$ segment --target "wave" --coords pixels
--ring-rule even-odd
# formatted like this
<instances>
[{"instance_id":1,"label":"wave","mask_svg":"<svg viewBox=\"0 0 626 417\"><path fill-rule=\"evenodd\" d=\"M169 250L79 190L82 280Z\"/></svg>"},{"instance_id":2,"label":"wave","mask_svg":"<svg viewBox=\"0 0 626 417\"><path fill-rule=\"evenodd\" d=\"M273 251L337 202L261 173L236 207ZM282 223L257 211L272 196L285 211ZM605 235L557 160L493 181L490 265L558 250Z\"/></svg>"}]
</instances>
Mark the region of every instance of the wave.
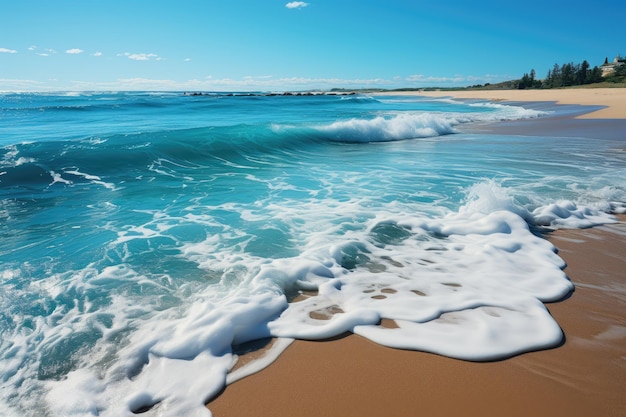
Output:
<instances>
[{"instance_id":1,"label":"wave","mask_svg":"<svg viewBox=\"0 0 626 417\"><path fill-rule=\"evenodd\" d=\"M0 150L0 187L13 187L22 184L44 186L60 181L51 172L63 176L64 172L78 171L99 177L115 177L131 174L136 176L143 175L145 167L155 166L155 161L168 161L175 165L190 166L214 166L217 161L243 166L250 158L254 158L307 153L310 148L332 142L355 143L383 142L436 137L457 133L460 125L470 123L538 117L546 113L513 106L494 104L475 104L488 107L491 111L461 113L415 112L381 112L373 118L354 118L323 124L295 124L275 123L241 124L180 129L159 129L149 132L92 137L80 140L55 140L9 145ZM132 101L131 106L160 106L160 103ZM369 98L348 97L337 101L348 100L367 102ZM82 183L86 177L74 176L70 183ZM70 108L85 110L77 104Z\"/></svg>"},{"instance_id":2,"label":"wave","mask_svg":"<svg viewBox=\"0 0 626 417\"><path fill-rule=\"evenodd\" d=\"M460 214L469 215L486 215L499 211L505 211L513 213L522 218L532 227L563 228L585 228L608 223L615 223L615 218L609 213L626 213L626 206L620 202L626 195L623 190L619 190L611 187L603 187L598 196L589 196L582 193L577 201L563 199L553 202L542 200L533 200L529 195L523 196L516 196L514 191L493 180L484 180L466 188L466 203L458 209ZM526 202L522 203L523 198Z\"/></svg>"},{"instance_id":3,"label":"wave","mask_svg":"<svg viewBox=\"0 0 626 417\"><path fill-rule=\"evenodd\" d=\"M454 133L454 121L445 117L424 113L415 115L407 114L399 114L389 118L379 116L373 119L354 119L346 121L340 121L324 126L315 128L324 134L328 139L346 142L376 142L431 137Z\"/></svg>"},{"instance_id":4,"label":"wave","mask_svg":"<svg viewBox=\"0 0 626 417\"><path fill-rule=\"evenodd\" d=\"M48 105L29 107L5 107L4 110L18 113L33 113L37 114L42 112L57 113L89 112L112 111L139 109L165 108L169 106L167 103L159 103L152 100L146 100L129 102L125 103L113 102L108 103L103 100L98 104L88 103L90 104L66 104Z\"/></svg>"},{"instance_id":5,"label":"wave","mask_svg":"<svg viewBox=\"0 0 626 417\"><path fill-rule=\"evenodd\" d=\"M243 125L156 131L131 134L120 134L76 140L55 140L14 144L0 148L0 189L44 189L55 183L62 183L73 186L86 183L95 184L113 189L112 183L124 182L128 179L168 172L169 175L183 176L194 170L203 170L207 173L226 173L234 167L251 166L250 160L260 161L271 157L278 161L293 153L306 152L309 147L320 141L309 129L274 130L270 125Z\"/></svg>"},{"instance_id":6,"label":"wave","mask_svg":"<svg viewBox=\"0 0 626 417\"><path fill-rule=\"evenodd\" d=\"M361 142L378 142L435 137L459 132L456 127L463 124L479 122L491 122L539 117L548 113L534 110L524 109L520 107L495 104L474 104L478 106L488 107L497 111L491 112L463 113L410 112L383 114L371 119L355 118L343 121L337 121L327 125L316 126L315 129L323 133L325 137L331 140L356 143Z\"/></svg>"},{"instance_id":7,"label":"wave","mask_svg":"<svg viewBox=\"0 0 626 417\"><path fill-rule=\"evenodd\" d=\"M158 94L120 94L104 93L92 94L87 92L81 93L68 92L51 94L42 93L14 94L3 96L4 101L2 111L9 112L19 117L29 116L41 118L47 114L59 117L66 113L68 118L85 117L88 112L100 117L99 112L106 114L122 112L126 114L131 113L135 110L169 108L180 104L176 99L178 95ZM75 113L84 113L79 116Z\"/></svg>"}]
</instances>

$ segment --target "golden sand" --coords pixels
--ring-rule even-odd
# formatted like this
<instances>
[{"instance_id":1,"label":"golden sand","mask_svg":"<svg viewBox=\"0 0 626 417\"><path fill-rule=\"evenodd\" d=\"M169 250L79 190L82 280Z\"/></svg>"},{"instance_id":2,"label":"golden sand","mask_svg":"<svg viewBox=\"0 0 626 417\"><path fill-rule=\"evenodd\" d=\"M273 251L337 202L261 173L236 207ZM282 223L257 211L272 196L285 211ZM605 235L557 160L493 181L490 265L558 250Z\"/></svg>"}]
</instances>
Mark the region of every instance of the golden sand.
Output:
<instances>
[{"instance_id":1,"label":"golden sand","mask_svg":"<svg viewBox=\"0 0 626 417\"><path fill-rule=\"evenodd\" d=\"M495 101L531 101L540 102L550 101L562 104L574 104L594 106L604 106L604 108L577 117L580 118L597 118L606 119L615 118L626 119L626 88L573 88L568 89L522 90L499 90L445 91L401 92L393 94L406 95L417 95L431 97L446 97L483 99Z\"/></svg>"}]
</instances>

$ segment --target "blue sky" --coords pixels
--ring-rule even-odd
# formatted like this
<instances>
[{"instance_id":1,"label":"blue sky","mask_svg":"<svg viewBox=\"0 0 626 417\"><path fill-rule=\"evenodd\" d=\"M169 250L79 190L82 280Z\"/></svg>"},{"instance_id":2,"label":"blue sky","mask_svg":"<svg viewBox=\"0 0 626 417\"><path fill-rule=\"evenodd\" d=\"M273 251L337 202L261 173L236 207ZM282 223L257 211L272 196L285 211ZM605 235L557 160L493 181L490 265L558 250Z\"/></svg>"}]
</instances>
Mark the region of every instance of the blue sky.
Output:
<instances>
[{"instance_id":1,"label":"blue sky","mask_svg":"<svg viewBox=\"0 0 626 417\"><path fill-rule=\"evenodd\" d=\"M622 29L626 15L626 1L530 0L511 1L477 0L309 0L305 2L276 0L0 0L0 91L99 90L211 90L215 91L290 90L377 87L385 88L472 85L518 78L533 67L541 78L556 63L589 61L592 66L602 64L605 57L614 58L616 54L626 55L626 32Z\"/></svg>"}]
</instances>

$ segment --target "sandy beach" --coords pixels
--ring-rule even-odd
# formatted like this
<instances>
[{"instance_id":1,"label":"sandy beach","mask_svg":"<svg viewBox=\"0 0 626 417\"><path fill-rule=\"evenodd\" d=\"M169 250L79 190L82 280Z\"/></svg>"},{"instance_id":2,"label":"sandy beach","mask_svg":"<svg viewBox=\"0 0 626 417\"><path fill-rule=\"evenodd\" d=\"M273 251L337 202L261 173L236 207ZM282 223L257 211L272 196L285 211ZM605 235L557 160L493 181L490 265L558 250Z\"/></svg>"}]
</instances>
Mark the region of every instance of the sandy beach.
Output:
<instances>
[{"instance_id":1,"label":"sandy beach","mask_svg":"<svg viewBox=\"0 0 626 417\"><path fill-rule=\"evenodd\" d=\"M575 89L516 90L495 90L473 91L430 91L397 93L401 95L418 95L432 97L447 97L452 96L456 98L471 99L483 99L495 101L554 102L561 104L592 106L600 106L598 110L575 117L585 119L626 119L626 88L577 88Z\"/></svg>"},{"instance_id":2,"label":"sandy beach","mask_svg":"<svg viewBox=\"0 0 626 417\"><path fill-rule=\"evenodd\" d=\"M626 388L626 224L626 216L620 215L618 223L584 230L557 230L546 235L567 263L565 271L576 287L570 298L546 305L565 334L565 343L553 349L522 354L502 361L478 363L458 360L432 354L386 348L355 335L348 335L328 341L296 341L268 368L230 385L208 405L215 417L264 416L400 416L415 415L438 416L621 416L626 408L626 401L623 393ZM576 90L549 90L465 92L428 92L421 95L515 101L543 101L604 107L581 117L626 119L626 89L580 89ZM568 122L584 123L588 129L596 129L599 125L590 120L584 122L571 119L556 121L566 133ZM597 122L616 136L614 128L623 126L624 119L615 125Z\"/></svg>"}]
</instances>

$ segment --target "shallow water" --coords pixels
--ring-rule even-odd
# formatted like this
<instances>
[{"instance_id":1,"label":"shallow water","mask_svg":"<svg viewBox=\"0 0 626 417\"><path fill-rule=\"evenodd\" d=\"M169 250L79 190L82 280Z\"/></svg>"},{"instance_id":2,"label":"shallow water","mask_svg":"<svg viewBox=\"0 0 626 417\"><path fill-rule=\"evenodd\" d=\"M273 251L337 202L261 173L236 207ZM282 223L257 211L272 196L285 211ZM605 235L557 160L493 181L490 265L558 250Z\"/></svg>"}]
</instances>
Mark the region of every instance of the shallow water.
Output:
<instances>
[{"instance_id":1,"label":"shallow water","mask_svg":"<svg viewBox=\"0 0 626 417\"><path fill-rule=\"evenodd\" d=\"M613 221L610 213L626 211L626 156L621 140L466 133L464 127L506 120L545 119L561 116L558 106L537 110L491 103L387 96L189 96L173 93L96 93L88 94L7 94L0 96L0 350L1 400L13 415L128 415L147 410L146 415L205 415L204 401L222 389L234 360L231 346L263 337L318 339L351 331L388 346L424 350L469 360L491 360L559 344L563 334L541 302L560 299L573 289L552 246L536 234L539 227L585 227ZM306 289L319 295L290 305L288 298ZM378 325L382 318L394 320L398 327L392 330Z\"/></svg>"}]
</instances>

